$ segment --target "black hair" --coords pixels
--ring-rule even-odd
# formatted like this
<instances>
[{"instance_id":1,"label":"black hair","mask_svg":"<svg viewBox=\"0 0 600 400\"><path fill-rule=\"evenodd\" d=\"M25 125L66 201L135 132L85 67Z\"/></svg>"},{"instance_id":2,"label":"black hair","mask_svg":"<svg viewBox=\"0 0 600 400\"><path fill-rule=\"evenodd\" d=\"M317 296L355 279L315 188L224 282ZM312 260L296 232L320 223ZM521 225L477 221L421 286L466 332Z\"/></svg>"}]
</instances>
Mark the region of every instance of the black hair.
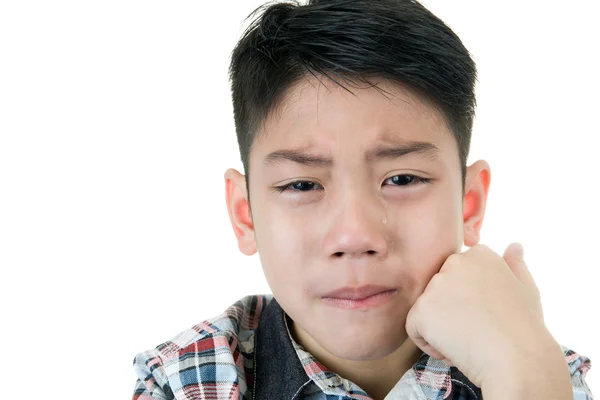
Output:
<instances>
[{"instance_id":1,"label":"black hair","mask_svg":"<svg viewBox=\"0 0 600 400\"><path fill-rule=\"evenodd\" d=\"M441 20L415 0L309 0L304 6L295 1L268 3L256 9L247 18L258 16L247 28L231 54L231 63L229 68L236 133L249 197L249 154L257 136L261 131L267 118L279 107L287 91L298 82L309 75L326 77L350 92L340 81L351 82L356 79L369 84L368 77L379 77L404 86L438 109L457 142L464 191L466 168L476 104L474 89L477 78L476 66L470 54L456 34Z\"/></svg>"}]
</instances>

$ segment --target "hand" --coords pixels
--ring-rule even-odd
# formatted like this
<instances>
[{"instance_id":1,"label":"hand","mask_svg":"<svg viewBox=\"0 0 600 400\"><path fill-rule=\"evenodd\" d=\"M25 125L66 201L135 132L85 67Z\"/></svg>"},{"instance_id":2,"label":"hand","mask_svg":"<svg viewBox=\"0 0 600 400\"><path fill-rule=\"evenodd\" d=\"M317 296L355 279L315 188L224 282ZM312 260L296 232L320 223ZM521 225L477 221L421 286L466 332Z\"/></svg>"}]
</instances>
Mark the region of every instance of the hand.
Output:
<instances>
[{"instance_id":1,"label":"hand","mask_svg":"<svg viewBox=\"0 0 600 400\"><path fill-rule=\"evenodd\" d=\"M482 388L484 381L491 379L501 371L509 371L511 365L524 357L538 356L553 346L558 346L545 326L539 291L525 263L521 245L515 243L508 246L502 258L485 245L477 245L462 253L453 254L445 261L440 270L430 281L407 315L406 331L410 339L423 351L432 357L443 360L451 366L455 366L477 386Z\"/></svg>"}]
</instances>

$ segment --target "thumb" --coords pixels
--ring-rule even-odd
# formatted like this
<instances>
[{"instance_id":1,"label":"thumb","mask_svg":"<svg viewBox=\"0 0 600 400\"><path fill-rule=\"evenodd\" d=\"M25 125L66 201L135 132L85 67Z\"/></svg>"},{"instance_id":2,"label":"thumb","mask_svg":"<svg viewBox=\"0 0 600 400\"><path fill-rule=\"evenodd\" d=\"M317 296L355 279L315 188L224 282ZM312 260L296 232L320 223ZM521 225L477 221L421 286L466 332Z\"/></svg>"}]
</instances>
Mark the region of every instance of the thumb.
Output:
<instances>
[{"instance_id":1,"label":"thumb","mask_svg":"<svg viewBox=\"0 0 600 400\"><path fill-rule=\"evenodd\" d=\"M524 260L524 251L523 247L520 243L516 242L510 244L506 249L503 255L503 258L517 278L525 285L532 289L537 293L539 293L537 286Z\"/></svg>"},{"instance_id":2,"label":"thumb","mask_svg":"<svg viewBox=\"0 0 600 400\"><path fill-rule=\"evenodd\" d=\"M514 242L509 245L506 249L504 253L503 257L508 264L510 262L508 261L517 262L521 259L524 263L524 250L522 245L518 242Z\"/></svg>"}]
</instances>

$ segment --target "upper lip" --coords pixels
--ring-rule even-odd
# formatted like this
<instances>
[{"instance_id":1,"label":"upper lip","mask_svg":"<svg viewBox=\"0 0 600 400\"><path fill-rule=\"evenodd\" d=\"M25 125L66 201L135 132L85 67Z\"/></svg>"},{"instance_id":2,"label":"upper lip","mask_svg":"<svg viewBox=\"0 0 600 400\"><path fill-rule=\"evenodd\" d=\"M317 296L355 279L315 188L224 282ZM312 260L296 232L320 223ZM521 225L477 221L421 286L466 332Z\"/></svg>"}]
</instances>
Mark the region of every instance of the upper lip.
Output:
<instances>
[{"instance_id":1,"label":"upper lip","mask_svg":"<svg viewBox=\"0 0 600 400\"><path fill-rule=\"evenodd\" d=\"M377 294L383 292L387 291L394 290L394 288L387 287L374 285L364 285L366 286L354 287L346 287L340 288L328 293L323 296L325 298L336 298L354 300L360 300Z\"/></svg>"}]
</instances>

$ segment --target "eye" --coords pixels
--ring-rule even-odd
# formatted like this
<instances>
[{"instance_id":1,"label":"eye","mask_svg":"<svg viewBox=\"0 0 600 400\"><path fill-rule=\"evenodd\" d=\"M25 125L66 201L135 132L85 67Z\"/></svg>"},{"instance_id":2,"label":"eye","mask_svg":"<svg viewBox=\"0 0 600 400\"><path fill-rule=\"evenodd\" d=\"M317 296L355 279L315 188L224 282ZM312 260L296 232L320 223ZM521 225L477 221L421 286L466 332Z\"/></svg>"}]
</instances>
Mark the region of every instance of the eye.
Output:
<instances>
[{"instance_id":1,"label":"eye","mask_svg":"<svg viewBox=\"0 0 600 400\"><path fill-rule=\"evenodd\" d=\"M394 184L390 186L408 186L415 185L421 183L429 183L430 179L408 174L404 174L400 175L396 175L385 180L387 181L391 180Z\"/></svg>"},{"instance_id":2,"label":"eye","mask_svg":"<svg viewBox=\"0 0 600 400\"><path fill-rule=\"evenodd\" d=\"M274 189L278 192L292 191L293 192L306 192L315 190L314 187L319 184L311 181L304 181L300 180L296 181L290 183L286 185L274 187Z\"/></svg>"},{"instance_id":3,"label":"eye","mask_svg":"<svg viewBox=\"0 0 600 400\"><path fill-rule=\"evenodd\" d=\"M302 180L298 180L290 183L286 185L274 187L274 190L281 193L286 191L295 192L307 192L317 190L320 185L312 181ZM399 187L415 185L421 183L429 183L430 179L408 174L403 174L391 177L385 180L387 181L391 180L393 184L389 186L401 186Z\"/></svg>"}]
</instances>

